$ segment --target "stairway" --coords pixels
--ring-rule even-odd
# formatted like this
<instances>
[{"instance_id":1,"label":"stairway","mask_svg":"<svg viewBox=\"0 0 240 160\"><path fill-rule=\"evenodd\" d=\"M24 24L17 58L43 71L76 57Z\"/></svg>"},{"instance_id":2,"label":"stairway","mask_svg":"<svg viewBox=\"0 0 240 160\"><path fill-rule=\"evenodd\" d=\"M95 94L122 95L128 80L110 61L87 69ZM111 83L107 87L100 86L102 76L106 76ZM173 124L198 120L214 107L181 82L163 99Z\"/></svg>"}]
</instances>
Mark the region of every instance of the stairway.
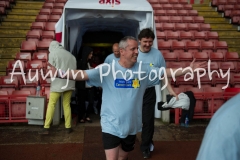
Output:
<instances>
[{"instance_id":1,"label":"stairway","mask_svg":"<svg viewBox=\"0 0 240 160\"><path fill-rule=\"evenodd\" d=\"M22 1L16 0L16 5L14 6L13 7L11 11L9 11L7 15L4 19L0 26L0 76L5 75L6 75L6 68L8 61L14 59L16 54L16 53L20 51L20 46L22 41L26 39L26 35L27 33L30 29L31 24L35 21L36 16L41 8L44 2L28 1Z\"/></svg>"},{"instance_id":2,"label":"stairway","mask_svg":"<svg viewBox=\"0 0 240 160\"><path fill-rule=\"evenodd\" d=\"M229 19L228 21L225 17L224 19L221 14L216 11L215 10L213 7L209 6L209 2L204 3L206 4L195 4L193 5L193 9L197 10L199 15L199 16L203 16L205 20L205 23L209 23L211 25L212 31L214 31L218 32L220 42L221 41L226 41L230 52L238 52L240 55L240 32L237 31L237 26L235 26L231 24L229 24Z\"/></svg>"}]
</instances>

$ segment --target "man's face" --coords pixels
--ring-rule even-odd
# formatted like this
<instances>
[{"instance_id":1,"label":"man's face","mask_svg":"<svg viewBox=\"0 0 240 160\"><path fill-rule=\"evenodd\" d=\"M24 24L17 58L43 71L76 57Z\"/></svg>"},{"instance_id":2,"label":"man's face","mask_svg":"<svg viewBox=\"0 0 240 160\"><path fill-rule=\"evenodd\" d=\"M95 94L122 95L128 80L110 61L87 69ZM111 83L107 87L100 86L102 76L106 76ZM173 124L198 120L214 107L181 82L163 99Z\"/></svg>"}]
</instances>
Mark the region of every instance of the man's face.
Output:
<instances>
[{"instance_id":1,"label":"man's face","mask_svg":"<svg viewBox=\"0 0 240 160\"><path fill-rule=\"evenodd\" d=\"M113 46L113 52L116 58L119 58L120 56L119 47L117 46Z\"/></svg>"},{"instance_id":2,"label":"man's face","mask_svg":"<svg viewBox=\"0 0 240 160\"><path fill-rule=\"evenodd\" d=\"M125 60L125 61L129 62L133 64L137 62L138 52L138 45L137 41L133 40L128 40L127 43L128 41L128 46L124 49L120 49L120 51L122 56Z\"/></svg>"},{"instance_id":3,"label":"man's face","mask_svg":"<svg viewBox=\"0 0 240 160\"><path fill-rule=\"evenodd\" d=\"M153 39L149 37L150 38L141 38L143 39L139 40L140 44L140 48L142 52L149 52L150 51L153 44Z\"/></svg>"}]
</instances>

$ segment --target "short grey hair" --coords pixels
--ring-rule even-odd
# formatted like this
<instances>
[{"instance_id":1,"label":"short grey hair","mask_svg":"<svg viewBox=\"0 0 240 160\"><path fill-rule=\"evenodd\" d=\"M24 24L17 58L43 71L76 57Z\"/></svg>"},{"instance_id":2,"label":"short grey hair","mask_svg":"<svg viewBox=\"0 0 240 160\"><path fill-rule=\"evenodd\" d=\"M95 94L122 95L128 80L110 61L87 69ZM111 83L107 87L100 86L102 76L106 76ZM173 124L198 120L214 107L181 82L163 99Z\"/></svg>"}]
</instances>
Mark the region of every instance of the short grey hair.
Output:
<instances>
[{"instance_id":1,"label":"short grey hair","mask_svg":"<svg viewBox=\"0 0 240 160\"><path fill-rule=\"evenodd\" d=\"M126 36L120 40L119 45L120 50L121 49L125 49L128 45L127 41L129 40L133 40L137 41L137 39L131 36Z\"/></svg>"}]
</instances>

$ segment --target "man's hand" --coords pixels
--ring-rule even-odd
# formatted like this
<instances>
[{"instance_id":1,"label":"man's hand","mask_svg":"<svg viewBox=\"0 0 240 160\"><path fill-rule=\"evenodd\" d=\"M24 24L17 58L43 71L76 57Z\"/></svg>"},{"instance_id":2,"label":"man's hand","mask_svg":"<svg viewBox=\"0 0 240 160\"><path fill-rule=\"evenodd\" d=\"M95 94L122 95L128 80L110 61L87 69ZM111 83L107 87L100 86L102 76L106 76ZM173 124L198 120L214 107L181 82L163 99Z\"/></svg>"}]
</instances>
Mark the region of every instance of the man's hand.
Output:
<instances>
[{"instance_id":1,"label":"man's hand","mask_svg":"<svg viewBox=\"0 0 240 160\"><path fill-rule=\"evenodd\" d=\"M196 61L195 57L192 62L191 61L190 66L193 70L193 71L198 68L207 68L207 62L206 61L202 62L195 63L195 59Z\"/></svg>"},{"instance_id":2,"label":"man's hand","mask_svg":"<svg viewBox=\"0 0 240 160\"><path fill-rule=\"evenodd\" d=\"M173 90L169 92L169 94L177 98L175 99L178 100L179 100L178 96Z\"/></svg>"}]
</instances>

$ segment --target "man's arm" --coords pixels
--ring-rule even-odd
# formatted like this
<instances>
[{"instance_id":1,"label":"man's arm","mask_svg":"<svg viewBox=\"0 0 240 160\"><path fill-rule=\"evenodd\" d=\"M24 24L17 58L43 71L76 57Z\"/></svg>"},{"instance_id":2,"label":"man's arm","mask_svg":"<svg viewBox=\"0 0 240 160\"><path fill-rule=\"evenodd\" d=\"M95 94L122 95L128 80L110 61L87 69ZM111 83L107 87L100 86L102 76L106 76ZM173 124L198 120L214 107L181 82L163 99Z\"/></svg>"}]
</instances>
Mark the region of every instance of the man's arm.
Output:
<instances>
[{"instance_id":1,"label":"man's arm","mask_svg":"<svg viewBox=\"0 0 240 160\"><path fill-rule=\"evenodd\" d=\"M167 89L170 95L174 96L175 98L176 96L177 101L179 99L177 95L173 90L168 78L165 80L164 78L163 81L165 85L167 83ZM166 82L166 81L167 81L168 82Z\"/></svg>"},{"instance_id":2,"label":"man's arm","mask_svg":"<svg viewBox=\"0 0 240 160\"><path fill-rule=\"evenodd\" d=\"M64 71L60 69L56 69L54 66L49 63L48 62L48 66L51 68L49 70L53 72L51 73L55 73L56 71L58 72L58 76L61 78L67 79L68 77L70 80L83 81L88 80L88 76L86 72L84 71L86 70L70 70Z\"/></svg>"}]
</instances>

